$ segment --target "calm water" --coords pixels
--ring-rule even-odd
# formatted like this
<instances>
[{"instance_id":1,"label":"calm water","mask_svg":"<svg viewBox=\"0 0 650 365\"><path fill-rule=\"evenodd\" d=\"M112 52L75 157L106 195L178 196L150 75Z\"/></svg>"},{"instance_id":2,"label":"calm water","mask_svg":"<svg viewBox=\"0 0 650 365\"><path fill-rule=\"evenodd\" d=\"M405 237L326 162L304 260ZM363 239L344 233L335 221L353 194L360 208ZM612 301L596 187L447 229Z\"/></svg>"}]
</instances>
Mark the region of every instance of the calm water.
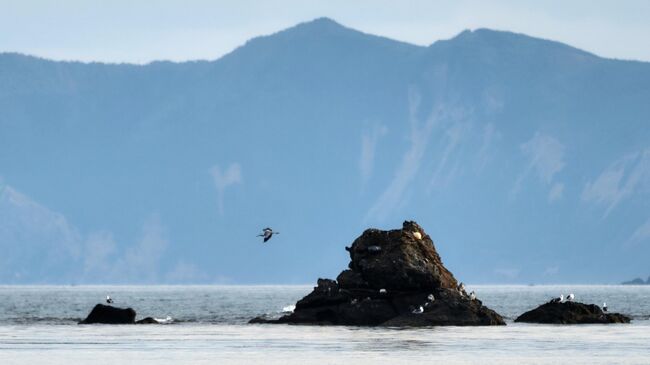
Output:
<instances>
[{"instance_id":1,"label":"calm water","mask_svg":"<svg viewBox=\"0 0 650 365\"><path fill-rule=\"evenodd\" d=\"M508 327L448 327L417 329L330 327L280 325L250 325L245 322L262 313L279 313L309 291L310 286L118 286L58 287L50 286L0 287L0 364L119 364L130 361L140 364L217 364L244 363L277 364L400 363L491 364L650 364L650 287L622 286L469 286L483 302L508 318ZM601 304L606 301L610 309L631 315L634 319L631 325L595 325L565 326L516 324L511 322L516 316L561 293L573 292L580 301ZM77 326L76 322L84 317L97 302L101 302L108 293L113 297L117 306L132 306L141 317L174 318L170 325L119 326L101 325Z\"/></svg>"}]
</instances>

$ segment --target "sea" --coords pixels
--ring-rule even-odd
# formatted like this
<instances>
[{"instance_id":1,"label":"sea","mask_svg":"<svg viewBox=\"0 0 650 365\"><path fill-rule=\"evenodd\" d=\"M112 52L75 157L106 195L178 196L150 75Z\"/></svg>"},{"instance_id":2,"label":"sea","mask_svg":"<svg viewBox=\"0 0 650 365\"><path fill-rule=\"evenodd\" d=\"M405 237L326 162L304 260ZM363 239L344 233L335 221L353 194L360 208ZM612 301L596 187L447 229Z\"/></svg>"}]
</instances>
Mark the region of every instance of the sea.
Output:
<instances>
[{"instance_id":1,"label":"sea","mask_svg":"<svg viewBox=\"0 0 650 365\"><path fill-rule=\"evenodd\" d=\"M368 328L333 326L247 324L250 319L261 314L278 315L291 310L296 301L311 291L312 286L0 286L0 364L92 364L384 364L650 364L650 286L478 286L468 285L485 304L505 317L508 326L404 328ZM562 294L574 293L577 301L600 304L607 302L610 311L629 314L633 319L631 324L595 325L546 325L513 323L518 315ZM76 325L96 304L104 301L107 294L114 298L115 306L135 308L138 319L149 316L164 320L161 325Z\"/></svg>"}]
</instances>

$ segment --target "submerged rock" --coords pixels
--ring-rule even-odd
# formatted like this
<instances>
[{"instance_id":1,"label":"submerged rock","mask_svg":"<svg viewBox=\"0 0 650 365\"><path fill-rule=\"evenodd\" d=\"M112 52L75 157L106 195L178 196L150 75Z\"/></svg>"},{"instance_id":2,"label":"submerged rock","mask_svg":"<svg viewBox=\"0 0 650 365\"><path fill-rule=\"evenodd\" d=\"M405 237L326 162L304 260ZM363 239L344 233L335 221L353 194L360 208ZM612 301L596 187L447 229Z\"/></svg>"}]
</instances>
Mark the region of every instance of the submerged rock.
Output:
<instances>
[{"instance_id":1,"label":"submerged rock","mask_svg":"<svg viewBox=\"0 0 650 365\"><path fill-rule=\"evenodd\" d=\"M135 322L135 324L159 324L160 322L154 318L152 317L148 317L144 318Z\"/></svg>"},{"instance_id":2,"label":"submerged rock","mask_svg":"<svg viewBox=\"0 0 650 365\"><path fill-rule=\"evenodd\" d=\"M328 279L318 279L317 285L312 292L297 302L293 312L277 319L269 319L263 316L252 319L249 323L293 323L330 325L385 326L489 325L505 325L501 316L483 305L480 300L470 299L458 284L452 273L445 268L430 238L416 222L405 221L401 229L387 231L368 229L346 249L350 255L349 269L341 272L336 281Z\"/></svg>"},{"instance_id":3,"label":"submerged rock","mask_svg":"<svg viewBox=\"0 0 650 365\"><path fill-rule=\"evenodd\" d=\"M79 322L79 324L93 324L97 323L106 324L135 324L136 311L131 308L119 308L101 304L97 304L83 321Z\"/></svg>"},{"instance_id":4,"label":"submerged rock","mask_svg":"<svg viewBox=\"0 0 650 365\"><path fill-rule=\"evenodd\" d=\"M550 302L543 304L536 308L521 315L514 322L538 323L549 324L593 324L598 323L602 324L613 323L630 323L630 318L622 314L616 313L609 313L603 312L599 306L592 304L586 304L572 301L570 302Z\"/></svg>"}]
</instances>

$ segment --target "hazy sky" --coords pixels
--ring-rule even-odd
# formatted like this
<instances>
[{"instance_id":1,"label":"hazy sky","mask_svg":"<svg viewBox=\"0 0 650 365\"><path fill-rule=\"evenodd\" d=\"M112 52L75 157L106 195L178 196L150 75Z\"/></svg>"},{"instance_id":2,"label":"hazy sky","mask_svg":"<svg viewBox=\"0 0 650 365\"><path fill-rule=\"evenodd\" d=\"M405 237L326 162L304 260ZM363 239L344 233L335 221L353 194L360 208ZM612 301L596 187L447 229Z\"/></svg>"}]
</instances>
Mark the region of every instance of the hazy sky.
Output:
<instances>
[{"instance_id":1,"label":"hazy sky","mask_svg":"<svg viewBox=\"0 0 650 365\"><path fill-rule=\"evenodd\" d=\"M90 0L0 0L0 52L19 52L56 59L143 63L154 60L216 59L254 36L268 34L317 17L330 17L345 25L359 30L425 46L437 40L449 38L463 30L483 27L513 31L560 41L605 57L650 61L650 1L640 0L542 1L425 1L337 0L317 1L299 0L253 1L161 0L155 1L113 0L108 1Z\"/></svg>"}]
</instances>

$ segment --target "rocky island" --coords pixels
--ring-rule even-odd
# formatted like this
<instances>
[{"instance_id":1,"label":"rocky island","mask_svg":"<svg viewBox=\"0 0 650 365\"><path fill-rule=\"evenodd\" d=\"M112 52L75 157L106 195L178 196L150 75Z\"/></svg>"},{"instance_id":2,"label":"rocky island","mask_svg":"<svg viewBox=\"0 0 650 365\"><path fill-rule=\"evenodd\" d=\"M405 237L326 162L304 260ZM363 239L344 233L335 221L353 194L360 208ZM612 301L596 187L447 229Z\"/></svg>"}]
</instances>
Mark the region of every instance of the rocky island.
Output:
<instances>
[{"instance_id":1,"label":"rocky island","mask_svg":"<svg viewBox=\"0 0 650 365\"><path fill-rule=\"evenodd\" d=\"M346 247L351 259L347 269L342 271L335 280L319 279L312 292L297 302L293 313L274 319L263 316L252 319L249 323L277 323L366 326L439 326L449 325L462 326L505 325L503 318L497 313L483 305L473 293L467 294L464 288L444 266L432 240L416 222L406 221L401 229L387 231L375 229L368 229L352 243L351 247Z\"/></svg>"},{"instance_id":2,"label":"rocky island","mask_svg":"<svg viewBox=\"0 0 650 365\"><path fill-rule=\"evenodd\" d=\"M91 311L86 318L77 324L154 324L161 323L152 317L147 317L143 319L136 321L136 313L134 309L130 308L119 308L108 305L97 304Z\"/></svg>"},{"instance_id":3,"label":"rocky island","mask_svg":"<svg viewBox=\"0 0 650 365\"><path fill-rule=\"evenodd\" d=\"M587 304L571 301L566 302L556 301L551 301L536 308L521 315L514 320L517 322L551 324L596 324L619 323L630 323L630 318L622 314L604 312L599 306L592 304Z\"/></svg>"}]
</instances>

